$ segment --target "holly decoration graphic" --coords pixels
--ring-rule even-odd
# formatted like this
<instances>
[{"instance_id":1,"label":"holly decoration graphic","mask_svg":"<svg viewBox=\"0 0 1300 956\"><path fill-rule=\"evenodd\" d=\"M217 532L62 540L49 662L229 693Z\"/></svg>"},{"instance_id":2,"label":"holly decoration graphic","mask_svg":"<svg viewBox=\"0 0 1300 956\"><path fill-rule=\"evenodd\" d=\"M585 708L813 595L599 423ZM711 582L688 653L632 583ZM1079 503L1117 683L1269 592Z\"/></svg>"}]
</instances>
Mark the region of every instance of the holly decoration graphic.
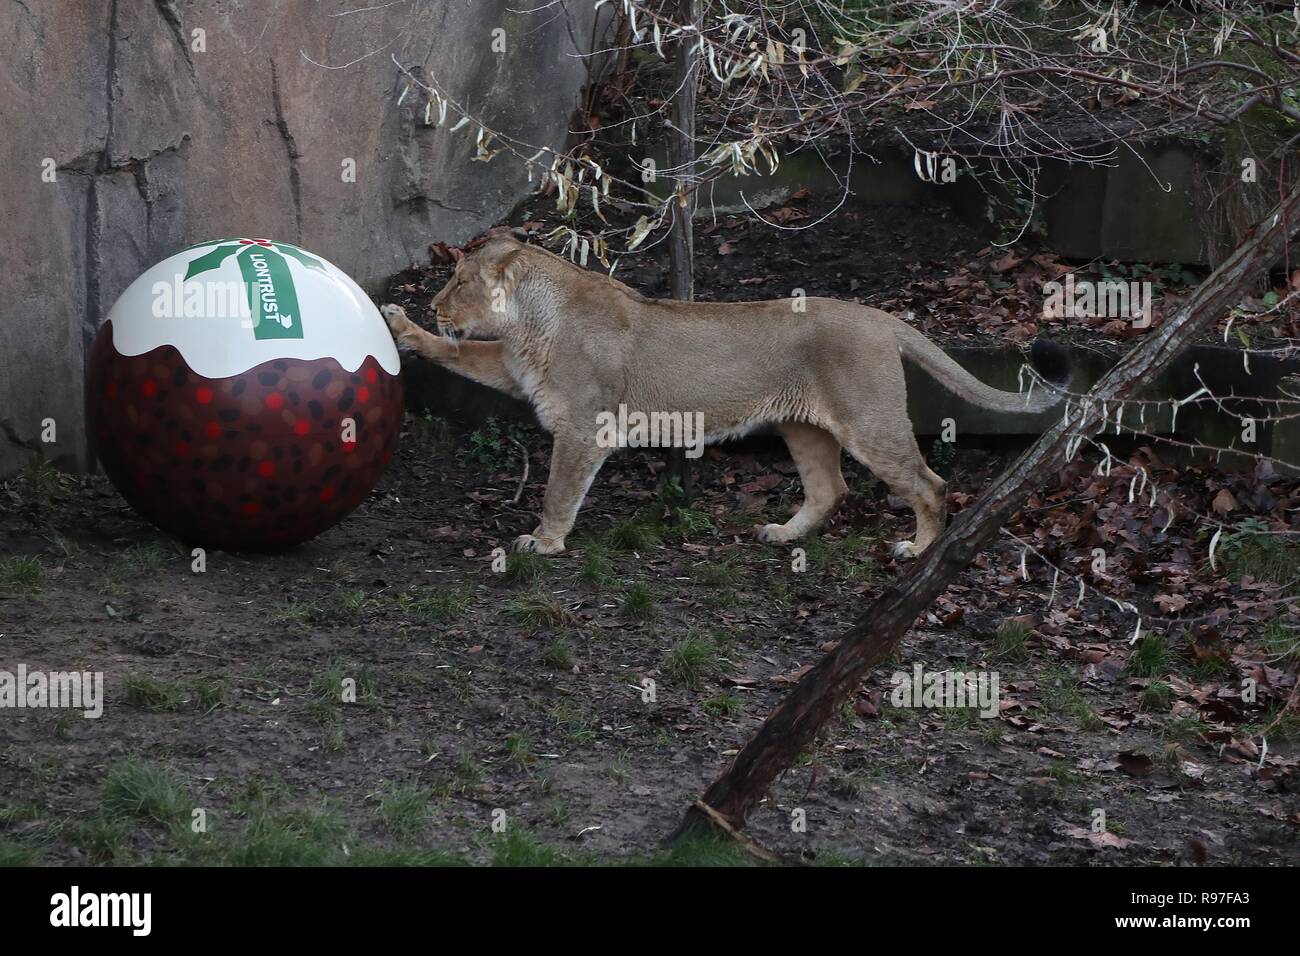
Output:
<instances>
[{"instance_id":1,"label":"holly decoration graphic","mask_svg":"<svg viewBox=\"0 0 1300 956\"><path fill-rule=\"evenodd\" d=\"M322 262L292 245L261 239L242 238L201 244L190 248L214 247L189 262L183 281L219 268L230 256L234 255L246 287L254 337L258 339L289 338L303 338L303 331L295 285L285 257L292 258L304 267L323 273L327 272Z\"/></svg>"}]
</instances>

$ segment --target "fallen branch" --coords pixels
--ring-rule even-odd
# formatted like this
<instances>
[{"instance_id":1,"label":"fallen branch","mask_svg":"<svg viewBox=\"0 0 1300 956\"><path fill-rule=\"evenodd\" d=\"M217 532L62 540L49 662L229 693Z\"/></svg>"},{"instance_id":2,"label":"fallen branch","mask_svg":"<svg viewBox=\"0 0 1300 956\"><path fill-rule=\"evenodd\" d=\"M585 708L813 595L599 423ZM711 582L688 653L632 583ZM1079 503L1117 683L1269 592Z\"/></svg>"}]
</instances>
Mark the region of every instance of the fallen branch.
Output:
<instances>
[{"instance_id":1,"label":"fallen branch","mask_svg":"<svg viewBox=\"0 0 1300 956\"><path fill-rule=\"evenodd\" d=\"M697 810L707 815L713 825L731 837L745 850L756 857L766 862L779 862L779 857L775 854L735 828L720 814L701 800L697 800L694 805Z\"/></svg>"}]
</instances>

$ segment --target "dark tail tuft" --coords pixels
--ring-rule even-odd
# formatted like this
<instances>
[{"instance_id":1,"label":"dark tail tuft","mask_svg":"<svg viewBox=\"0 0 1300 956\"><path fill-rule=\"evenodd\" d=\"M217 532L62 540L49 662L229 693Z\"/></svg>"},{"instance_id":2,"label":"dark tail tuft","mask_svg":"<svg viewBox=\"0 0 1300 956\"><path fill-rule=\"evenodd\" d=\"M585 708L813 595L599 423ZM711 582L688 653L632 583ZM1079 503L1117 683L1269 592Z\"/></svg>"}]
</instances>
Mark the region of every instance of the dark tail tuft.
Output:
<instances>
[{"instance_id":1,"label":"dark tail tuft","mask_svg":"<svg viewBox=\"0 0 1300 956\"><path fill-rule=\"evenodd\" d=\"M1071 376L1070 356L1067 350L1049 339L1039 337L1032 343L1030 353L1032 363L1036 370L1049 382L1055 385L1063 386L1069 383Z\"/></svg>"}]
</instances>

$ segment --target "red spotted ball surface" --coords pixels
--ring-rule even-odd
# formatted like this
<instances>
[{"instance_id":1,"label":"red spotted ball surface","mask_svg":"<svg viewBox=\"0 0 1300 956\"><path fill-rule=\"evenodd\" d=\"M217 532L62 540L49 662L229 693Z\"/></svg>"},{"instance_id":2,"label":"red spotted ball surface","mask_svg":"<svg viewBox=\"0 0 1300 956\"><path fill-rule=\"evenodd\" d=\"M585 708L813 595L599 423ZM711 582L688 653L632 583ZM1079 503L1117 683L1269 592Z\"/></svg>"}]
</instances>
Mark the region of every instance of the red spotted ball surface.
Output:
<instances>
[{"instance_id":1,"label":"red spotted ball surface","mask_svg":"<svg viewBox=\"0 0 1300 956\"><path fill-rule=\"evenodd\" d=\"M211 548L271 551L306 541L340 521L373 489L394 451L402 419L403 392L397 353L381 317L360 289L331 264L289 245L261 240L228 240L191 249L150 269L123 294L97 333L88 362L86 397L91 434L102 468L126 500L154 524L188 543ZM219 300L206 298L213 282L231 282Z\"/></svg>"}]
</instances>

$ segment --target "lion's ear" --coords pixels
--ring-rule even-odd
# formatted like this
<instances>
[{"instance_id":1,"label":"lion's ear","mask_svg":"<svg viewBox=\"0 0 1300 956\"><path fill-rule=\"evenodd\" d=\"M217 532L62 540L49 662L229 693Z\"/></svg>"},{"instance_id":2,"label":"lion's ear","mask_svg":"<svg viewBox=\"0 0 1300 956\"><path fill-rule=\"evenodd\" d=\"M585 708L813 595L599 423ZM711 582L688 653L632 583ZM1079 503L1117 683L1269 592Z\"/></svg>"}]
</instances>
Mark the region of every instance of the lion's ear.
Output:
<instances>
[{"instance_id":1,"label":"lion's ear","mask_svg":"<svg viewBox=\"0 0 1300 956\"><path fill-rule=\"evenodd\" d=\"M498 262L498 283L507 296L512 295L516 288L523 279L527 270L527 265L522 250L517 250L506 255Z\"/></svg>"}]
</instances>

